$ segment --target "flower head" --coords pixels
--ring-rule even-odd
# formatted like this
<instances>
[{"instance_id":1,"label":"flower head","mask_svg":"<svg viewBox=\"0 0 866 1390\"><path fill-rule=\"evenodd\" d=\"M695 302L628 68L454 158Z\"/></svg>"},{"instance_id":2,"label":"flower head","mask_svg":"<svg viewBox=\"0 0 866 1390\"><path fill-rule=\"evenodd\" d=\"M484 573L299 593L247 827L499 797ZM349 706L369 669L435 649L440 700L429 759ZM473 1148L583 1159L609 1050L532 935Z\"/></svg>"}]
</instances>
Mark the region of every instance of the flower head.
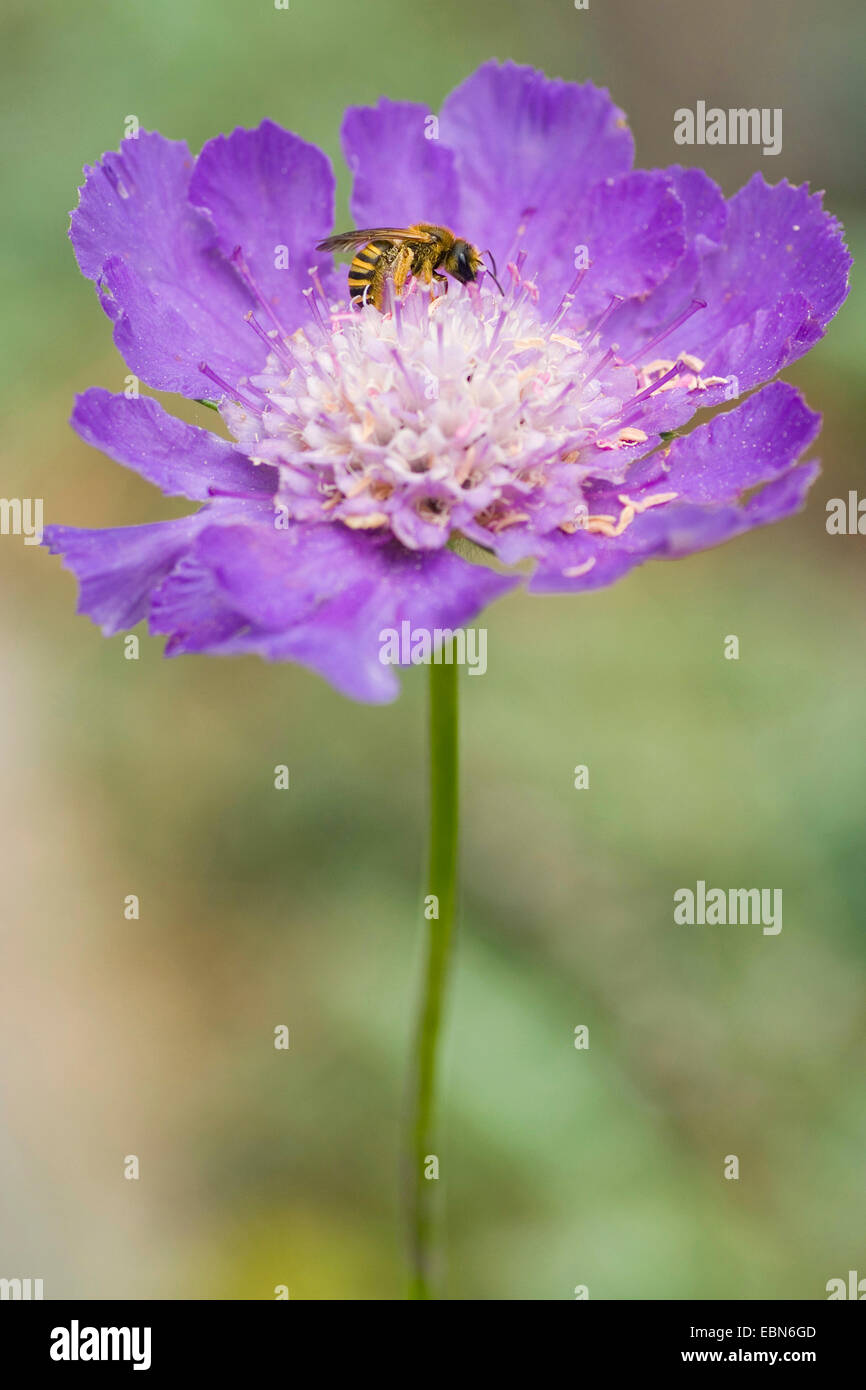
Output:
<instances>
[{"instance_id":1,"label":"flower head","mask_svg":"<svg viewBox=\"0 0 866 1390\"><path fill-rule=\"evenodd\" d=\"M104 531L46 527L46 539L80 578L82 608L110 634L148 618L152 631L168 636L166 652L251 653L306 663L355 698L381 701L397 693L394 673L379 661L379 633L407 619L416 627L456 628L518 582L517 576L472 563L454 547L469 539L507 567L530 559L533 591L576 591L608 585L648 558L680 557L796 511L818 469L800 462L820 423L793 387L777 382L746 395L814 344L846 295L849 260L838 225L806 189L754 179L729 202L700 170L631 171L632 142L622 114L598 88L551 81L527 68L490 63L449 97L436 125L423 107L386 101L347 114L343 141L355 179L352 212L360 226L442 223L495 254L504 283L502 296L489 276L435 295L411 279L400 295L388 284L383 309L351 306L344 273L314 248L332 226L333 176L324 154L271 123L210 141L195 161L182 143L143 133L88 172L70 231L82 271L94 280L129 368L151 387L215 401L232 440L179 422L149 396L131 400L94 388L78 398L72 420L79 433L164 489L204 504L183 520ZM742 397L741 403L670 442L698 409Z\"/></svg>"}]
</instances>

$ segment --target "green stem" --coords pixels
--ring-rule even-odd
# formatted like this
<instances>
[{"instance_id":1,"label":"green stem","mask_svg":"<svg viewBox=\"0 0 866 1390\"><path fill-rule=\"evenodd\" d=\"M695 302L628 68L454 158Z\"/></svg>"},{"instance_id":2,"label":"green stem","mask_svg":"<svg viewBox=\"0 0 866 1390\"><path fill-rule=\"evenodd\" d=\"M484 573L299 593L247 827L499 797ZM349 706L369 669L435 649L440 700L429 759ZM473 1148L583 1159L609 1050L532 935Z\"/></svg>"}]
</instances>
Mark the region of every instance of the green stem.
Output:
<instances>
[{"instance_id":1,"label":"green stem","mask_svg":"<svg viewBox=\"0 0 866 1390\"><path fill-rule=\"evenodd\" d=\"M455 916L458 836L458 691L456 663L430 665L429 714L430 756L430 824L427 914L431 913L430 896L438 900L437 916L430 916L425 973L419 1008L414 1060L410 1158L410 1299L433 1299L437 1180L424 1174L430 1156L438 1157L434 1141L438 1052Z\"/></svg>"}]
</instances>

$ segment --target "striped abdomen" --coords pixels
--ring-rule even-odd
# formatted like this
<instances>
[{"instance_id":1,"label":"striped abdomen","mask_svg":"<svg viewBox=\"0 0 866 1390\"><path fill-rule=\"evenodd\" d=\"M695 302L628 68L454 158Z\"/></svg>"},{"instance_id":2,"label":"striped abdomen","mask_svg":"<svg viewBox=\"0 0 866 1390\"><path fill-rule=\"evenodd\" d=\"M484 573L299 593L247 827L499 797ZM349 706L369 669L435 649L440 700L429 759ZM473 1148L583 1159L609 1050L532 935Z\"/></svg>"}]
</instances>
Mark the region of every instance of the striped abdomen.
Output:
<instances>
[{"instance_id":1,"label":"striped abdomen","mask_svg":"<svg viewBox=\"0 0 866 1390\"><path fill-rule=\"evenodd\" d=\"M366 302L381 308L381 294L385 275L396 248L393 244L385 241L371 241L357 252L349 268L348 281L352 302L363 302L366 294Z\"/></svg>"}]
</instances>

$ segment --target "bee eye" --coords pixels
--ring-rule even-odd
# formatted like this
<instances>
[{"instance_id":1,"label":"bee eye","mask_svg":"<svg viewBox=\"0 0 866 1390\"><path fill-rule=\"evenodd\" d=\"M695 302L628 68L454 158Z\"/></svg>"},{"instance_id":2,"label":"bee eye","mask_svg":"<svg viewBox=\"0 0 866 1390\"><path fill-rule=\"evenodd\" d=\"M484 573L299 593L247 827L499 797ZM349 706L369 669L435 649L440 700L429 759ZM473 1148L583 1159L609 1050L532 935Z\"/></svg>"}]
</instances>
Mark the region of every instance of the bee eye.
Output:
<instances>
[{"instance_id":1,"label":"bee eye","mask_svg":"<svg viewBox=\"0 0 866 1390\"><path fill-rule=\"evenodd\" d=\"M457 276L463 282L474 280L475 276L469 255L465 249L461 248L457 253L456 260Z\"/></svg>"}]
</instances>

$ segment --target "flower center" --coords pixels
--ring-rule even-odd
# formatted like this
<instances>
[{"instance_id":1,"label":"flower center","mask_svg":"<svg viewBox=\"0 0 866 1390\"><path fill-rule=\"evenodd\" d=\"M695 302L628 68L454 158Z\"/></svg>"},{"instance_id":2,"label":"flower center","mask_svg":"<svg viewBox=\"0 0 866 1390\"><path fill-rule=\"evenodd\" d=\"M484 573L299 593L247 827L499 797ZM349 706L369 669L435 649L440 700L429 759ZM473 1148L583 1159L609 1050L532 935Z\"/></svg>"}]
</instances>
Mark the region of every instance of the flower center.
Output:
<instances>
[{"instance_id":1,"label":"flower center","mask_svg":"<svg viewBox=\"0 0 866 1390\"><path fill-rule=\"evenodd\" d=\"M703 387L698 358L653 359L644 369L618 361L614 347L600 347L600 332L620 301L614 296L601 316L577 330L565 325L582 272L549 319L538 313L536 286L524 277L519 257L505 297L481 284L431 298L412 282L400 300L390 293L384 311L329 306L314 275L309 326L289 336L249 320L270 349L264 370L240 383L220 408L227 425L250 458L279 468L278 504L295 521L336 521L356 530L389 531L409 549L443 547L455 531L488 546L503 529L530 522L535 531L588 529L617 536L641 508L623 496L620 516L593 516L581 493L585 480L621 483L644 434L631 417L649 395L673 386ZM699 306L697 302L649 346L654 347Z\"/></svg>"}]
</instances>

